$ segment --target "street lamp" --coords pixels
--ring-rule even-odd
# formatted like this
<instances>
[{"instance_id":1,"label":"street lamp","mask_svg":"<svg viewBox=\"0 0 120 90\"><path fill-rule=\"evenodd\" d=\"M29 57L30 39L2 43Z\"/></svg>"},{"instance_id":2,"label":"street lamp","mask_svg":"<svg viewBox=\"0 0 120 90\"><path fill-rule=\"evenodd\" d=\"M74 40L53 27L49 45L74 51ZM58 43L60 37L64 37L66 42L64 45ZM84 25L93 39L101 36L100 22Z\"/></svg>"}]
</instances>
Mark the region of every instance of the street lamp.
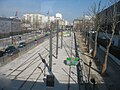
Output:
<instances>
[{"instance_id":1,"label":"street lamp","mask_svg":"<svg viewBox=\"0 0 120 90\"><path fill-rule=\"evenodd\" d=\"M48 27L47 27L50 32L50 40L49 44L50 42L50 46L49 49L50 47L49 57L50 55L49 60L49 71L52 72L52 29L50 29L50 21L49 10L47 14L48 14Z\"/></svg>"},{"instance_id":2,"label":"street lamp","mask_svg":"<svg viewBox=\"0 0 120 90\"><path fill-rule=\"evenodd\" d=\"M61 48L62 50L63 40L63 27L62 25L61 36Z\"/></svg>"},{"instance_id":3,"label":"street lamp","mask_svg":"<svg viewBox=\"0 0 120 90\"><path fill-rule=\"evenodd\" d=\"M89 64L89 70L88 77L88 81L89 83L90 74L90 70L92 63L90 59Z\"/></svg>"},{"instance_id":4,"label":"street lamp","mask_svg":"<svg viewBox=\"0 0 120 90\"><path fill-rule=\"evenodd\" d=\"M57 36L56 48L56 57L58 57L58 38L59 26L59 20L57 20L57 31L56 38Z\"/></svg>"},{"instance_id":5,"label":"street lamp","mask_svg":"<svg viewBox=\"0 0 120 90\"><path fill-rule=\"evenodd\" d=\"M88 54L89 52L89 43L90 45L89 36L90 34L88 30L87 36L88 40Z\"/></svg>"}]
</instances>

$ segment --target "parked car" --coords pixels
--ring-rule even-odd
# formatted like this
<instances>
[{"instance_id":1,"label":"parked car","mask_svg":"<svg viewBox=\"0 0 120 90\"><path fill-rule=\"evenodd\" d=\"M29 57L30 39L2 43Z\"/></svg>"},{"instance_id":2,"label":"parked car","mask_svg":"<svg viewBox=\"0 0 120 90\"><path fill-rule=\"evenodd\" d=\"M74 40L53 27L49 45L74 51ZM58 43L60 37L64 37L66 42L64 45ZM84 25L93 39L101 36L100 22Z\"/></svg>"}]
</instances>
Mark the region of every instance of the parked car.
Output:
<instances>
[{"instance_id":1,"label":"parked car","mask_svg":"<svg viewBox=\"0 0 120 90\"><path fill-rule=\"evenodd\" d=\"M18 48L22 48L26 46L26 43L25 42L21 42L20 44L19 42Z\"/></svg>"},{"instance_id":2,"label":"parked car","mask_svg":"<svg viewBox=\"0 0 120 90\"><path fill-rule=\"evenodd\" d=\"M4 51L0 51L0 57L4 56L5 52Z\"/></svg>"},{"instance_id":3,"label":"parked car","mask_svg":"<svg viewBox=\"0 0 120 90\"><path fill-rule=\"evenodd\" d=\"M5 50L5 54L10 55L10 56L19 52L19 50L14 46L8 46Z\"/></svg>"}]
</instances>

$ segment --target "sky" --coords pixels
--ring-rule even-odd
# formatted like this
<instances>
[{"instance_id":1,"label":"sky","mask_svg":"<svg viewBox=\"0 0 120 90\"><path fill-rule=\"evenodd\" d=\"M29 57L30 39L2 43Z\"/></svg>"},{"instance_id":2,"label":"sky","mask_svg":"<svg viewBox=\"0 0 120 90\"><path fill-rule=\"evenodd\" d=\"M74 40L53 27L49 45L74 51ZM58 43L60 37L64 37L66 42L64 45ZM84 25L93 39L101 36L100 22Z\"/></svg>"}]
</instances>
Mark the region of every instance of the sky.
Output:
<instances>
[{"instance_id":1,"label":"sky","mask_svg":"<svg viewBox=\"0 0 120 90\"><path fill-rule=\"evenodd\" d=\"M54 15L58 12L62 14L64 19L69 20L67 21L72 21L73 19L78 18L83 15L83 12L88 12L88 8L89 8L93 5L94 1L96 3L100 0L0 0L0 16L11 17L9 16L14 16L16 11L18 12L18 17L22 17L23 14L30 13L40 13L46 15L47 15L48 10L50 14L51 15L56 16ZM106 4L106 0L103 0L102 5Z\"/></svg>"}]
</instances>

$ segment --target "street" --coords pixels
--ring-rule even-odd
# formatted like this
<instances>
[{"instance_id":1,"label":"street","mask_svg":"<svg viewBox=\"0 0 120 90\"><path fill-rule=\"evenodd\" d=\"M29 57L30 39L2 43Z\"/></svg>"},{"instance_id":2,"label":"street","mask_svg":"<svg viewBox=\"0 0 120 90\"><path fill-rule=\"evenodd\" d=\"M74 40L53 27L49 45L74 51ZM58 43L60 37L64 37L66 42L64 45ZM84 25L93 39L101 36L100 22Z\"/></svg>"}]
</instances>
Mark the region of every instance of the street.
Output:
<instances>
[{"instance_id":1,"label":"street","mask_svg":"<svg viewBox=\"0 0 120 90\"><path fill-rule=\"evenodd\" d=\"M16 46L18 46L20 42L24 42L28 43L35 40L36 39L37 39L43 36L43 34L41 34L34 32L30 32L32 33L27 33L22 35L18 35L10 37L11 38L6 38L0 39L0 50L4 49L8 46L13 44L12 43ZM14 38L12 42L12 37ZM20 37L22 38L19 38Z\"/></svg>"}]
</instances>

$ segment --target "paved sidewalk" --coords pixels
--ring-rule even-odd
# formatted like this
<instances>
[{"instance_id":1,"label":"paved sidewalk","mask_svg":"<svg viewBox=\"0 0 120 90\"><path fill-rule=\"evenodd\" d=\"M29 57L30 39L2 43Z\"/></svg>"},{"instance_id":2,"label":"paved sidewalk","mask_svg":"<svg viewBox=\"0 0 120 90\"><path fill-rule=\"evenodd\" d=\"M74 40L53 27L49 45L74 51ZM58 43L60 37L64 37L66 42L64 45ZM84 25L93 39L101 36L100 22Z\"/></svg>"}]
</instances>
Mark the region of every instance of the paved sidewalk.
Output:
<instances>
[{"instance_id":1,"label":"paved sidewalk","mask_svg":"<svg viewBox=\"0 0 120 90\"><path fill-rule=\"evenodd\" d=\"M77 39L77 40L79 47L79 54L84 63L84 64L86 71L83 71L87 74L86 78L88 81L89 67L89 63L91 60L92 64L90 70L90 76L89 81L90 79L89 84L91 88L92 90L93 86L92 88L91 78L92 80L94 78L96 82L95 90L107 90L107 86L106 88L104 80L100 74L99 68L97 67L95 63L90 54L86 52L87 47L86 46L84 42L83 43L83 38L81 34L78 32L76 33ZM88 89L89 90L90 90L90 88Z\"/></svg>"}]
</instances>

